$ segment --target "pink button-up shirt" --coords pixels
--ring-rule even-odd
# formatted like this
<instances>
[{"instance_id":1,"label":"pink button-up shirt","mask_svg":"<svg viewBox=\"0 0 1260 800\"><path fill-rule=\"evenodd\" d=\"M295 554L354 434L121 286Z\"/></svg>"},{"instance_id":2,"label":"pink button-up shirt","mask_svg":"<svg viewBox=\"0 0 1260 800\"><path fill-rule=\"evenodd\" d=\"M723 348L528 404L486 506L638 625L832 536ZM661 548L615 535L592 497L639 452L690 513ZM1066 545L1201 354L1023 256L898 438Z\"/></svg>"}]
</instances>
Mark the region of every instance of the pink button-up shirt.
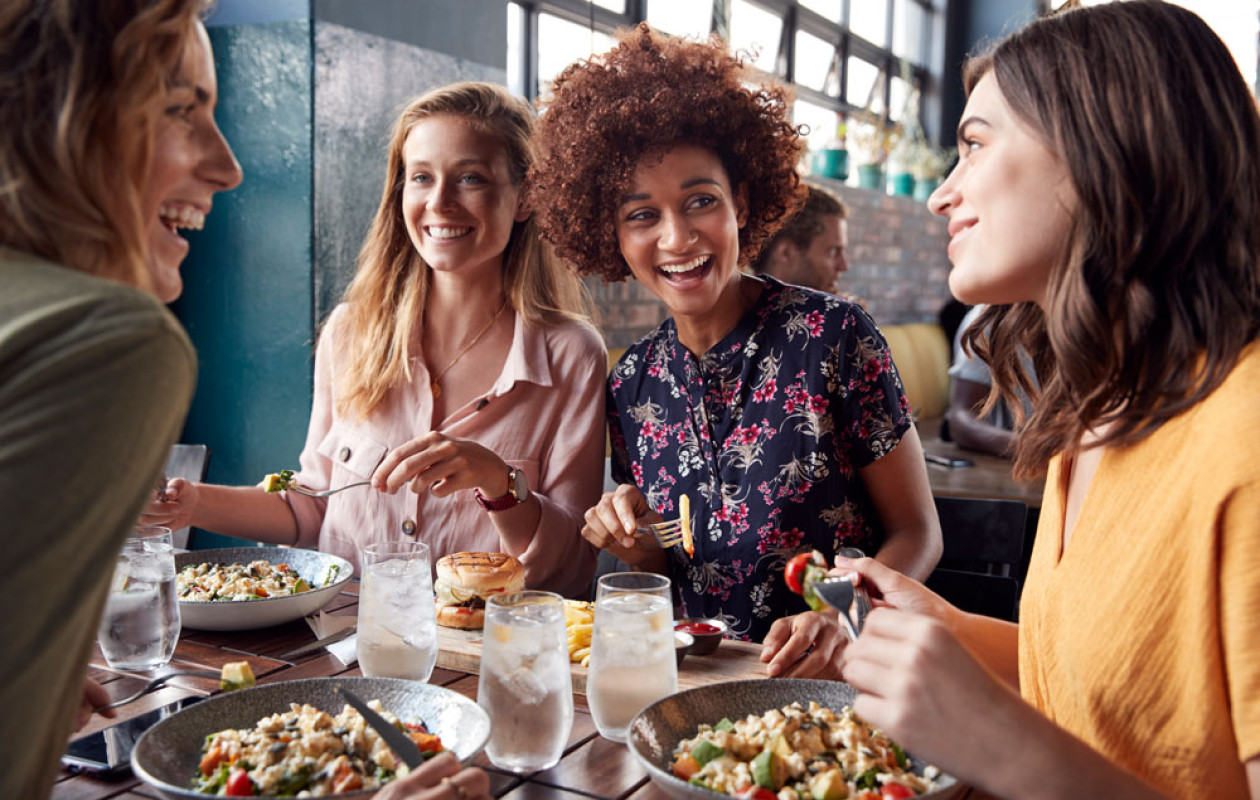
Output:
<instances>
[{"instance_id":1,"label":"pink button-up shirt","mask_svg":"<svg viewBox=\"0 0 1260 800\"><path fill-rule=\"evenodd\" d=\"M518 315L509 354L491 391L450 414L437 430L450 437L474 440L525 472L531 491L541 503L541 515L531 543L520 558L525 567L527 585L572 596L586 593L596 562L596 552L580 535L584 512L598 501L602 489L604 436L603 386L608 358L600 335L587 323L567 323L537 327L526 325ZM415 493L407 486L392 496L364 487L319 500L286 491L285 495L298 523L298 545L334 553L358 565L358 548L371 543L415 538L429 543L433 561L454 551L504 551L495 526L469 489L444 497ZM346 308L339 306L329 319L317 348L312 413L298 478L304 487L323 489L369 478L391 448L434 430L429 374L421 359L413 364L413 382L392 392L368 420L360 422L336 412L331 381L344 355L338 346Z\"/></svg>"}]
</instances>

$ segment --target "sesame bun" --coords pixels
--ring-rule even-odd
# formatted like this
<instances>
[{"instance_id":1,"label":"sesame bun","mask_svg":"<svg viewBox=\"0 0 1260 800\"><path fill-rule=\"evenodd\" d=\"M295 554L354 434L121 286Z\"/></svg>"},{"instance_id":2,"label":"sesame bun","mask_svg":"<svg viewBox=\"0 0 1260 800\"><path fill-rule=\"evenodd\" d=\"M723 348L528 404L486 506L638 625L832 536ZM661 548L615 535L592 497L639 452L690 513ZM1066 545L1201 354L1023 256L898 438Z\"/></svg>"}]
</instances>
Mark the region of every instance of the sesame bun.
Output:
<instances>
[{"instance_id":1,"label":"sesame bun","mask_svg":"<svg viewBox=\"0 0 1260 800\"><path fill-rule=\"evenodd\" d=\"M450 628L476 630L484 628L484 608L471 608L467 606L454 606L444 605L438 600L436 612L436 620L438 625Z\"/></svg>"},{"instance_id":2,"label":"sesame bun","mask_svg":"<svg viewBox=\"0 0 1260 800\"><path fill-rule=\"evenodd\" d=\"M460 552L441 557L436 564L437 579L434 586L436 596L438 624L451 628L476 629L484 626L484 599L494 595L518 592L524 589L524 566L515 558L504 553Z\"/></svg>"}]
</instances>

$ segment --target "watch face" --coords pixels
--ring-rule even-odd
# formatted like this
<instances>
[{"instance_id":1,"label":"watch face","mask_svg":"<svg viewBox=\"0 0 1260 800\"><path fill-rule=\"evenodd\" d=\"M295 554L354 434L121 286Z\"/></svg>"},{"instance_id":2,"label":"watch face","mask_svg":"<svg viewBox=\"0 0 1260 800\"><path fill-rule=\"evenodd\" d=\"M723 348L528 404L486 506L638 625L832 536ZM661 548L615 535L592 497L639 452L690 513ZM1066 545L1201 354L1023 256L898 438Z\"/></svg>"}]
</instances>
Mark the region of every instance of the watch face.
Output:
<instances>
[{"instance_id":1,"label":"watch face","mask_svg":"<svg viewBox=\"0 0 1260 800\"><path fill-rule=\"evenodd\" d=\"M520 469L513 469L512 474L512 478L510 490L518 503L525 502L529 496L529 490L524 471Z\"/></svg>"}]
</instances>

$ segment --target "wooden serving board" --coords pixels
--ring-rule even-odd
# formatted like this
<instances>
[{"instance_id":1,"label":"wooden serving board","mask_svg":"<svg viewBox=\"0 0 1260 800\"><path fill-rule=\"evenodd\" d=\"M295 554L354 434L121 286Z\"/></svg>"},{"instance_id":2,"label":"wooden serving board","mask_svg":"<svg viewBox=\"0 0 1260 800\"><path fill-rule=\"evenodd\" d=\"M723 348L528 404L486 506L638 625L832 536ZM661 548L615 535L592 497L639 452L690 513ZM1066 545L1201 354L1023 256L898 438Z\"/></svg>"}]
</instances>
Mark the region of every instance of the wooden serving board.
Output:
<instances>
[{"instance_id":1,"label":"wooden serving board","mask_svg":"<svg viewBox=\"0 0 1260 800\"><path fill-rule=\"evenodd\" d=\"M718 682L766 678L765 665L760 662L761 645L727 639L723 641L714 653L704 656L686 655L678 673L678 687L680 691ZM439 652L436 665L441 668L470 673L479 673L483 632L454 629L438 626ZM584 695L588 669L578 664L570 664L574 692Z\"/></svg>"}]
</instances>

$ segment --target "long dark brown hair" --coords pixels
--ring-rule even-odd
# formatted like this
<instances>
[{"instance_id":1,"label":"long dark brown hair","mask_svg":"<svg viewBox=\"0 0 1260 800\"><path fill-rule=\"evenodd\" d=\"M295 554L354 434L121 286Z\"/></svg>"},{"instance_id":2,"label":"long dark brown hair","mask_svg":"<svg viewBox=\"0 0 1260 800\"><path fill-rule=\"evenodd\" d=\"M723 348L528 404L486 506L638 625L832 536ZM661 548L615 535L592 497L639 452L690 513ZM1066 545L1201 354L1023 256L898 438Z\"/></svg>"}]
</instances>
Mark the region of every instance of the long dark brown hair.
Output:
<instances>
[{"instance_id":1,"label":"long dark brown hair","mask_svg":"<svg viewBox=\"0 0 1260 800\"><path fill-rule=\"evenodd\" d=\"M996 388L1015 409L1017 386L1036 399L1031 417L1022 424L1014 458L1017 477L1041 475L1053 454L1074 451L1086 429L1106 428L1094 446L1135 443L1210 394L1227 376L1260 326L1260 123L1255 102L1226 47L1197 15L1159 0L1134 0L1062 12L1040 19L969 60L963 71L968 93L990 71L1010 107L1064 161L1079 200L1062 258L1052 268L1044 309L1030 303L988 308L967 335L968 343L992 368ZM1022 344L1033 356L1041 389L1034 389L1020 371L1018 349Z\"/></svg>"}]
</instances>

